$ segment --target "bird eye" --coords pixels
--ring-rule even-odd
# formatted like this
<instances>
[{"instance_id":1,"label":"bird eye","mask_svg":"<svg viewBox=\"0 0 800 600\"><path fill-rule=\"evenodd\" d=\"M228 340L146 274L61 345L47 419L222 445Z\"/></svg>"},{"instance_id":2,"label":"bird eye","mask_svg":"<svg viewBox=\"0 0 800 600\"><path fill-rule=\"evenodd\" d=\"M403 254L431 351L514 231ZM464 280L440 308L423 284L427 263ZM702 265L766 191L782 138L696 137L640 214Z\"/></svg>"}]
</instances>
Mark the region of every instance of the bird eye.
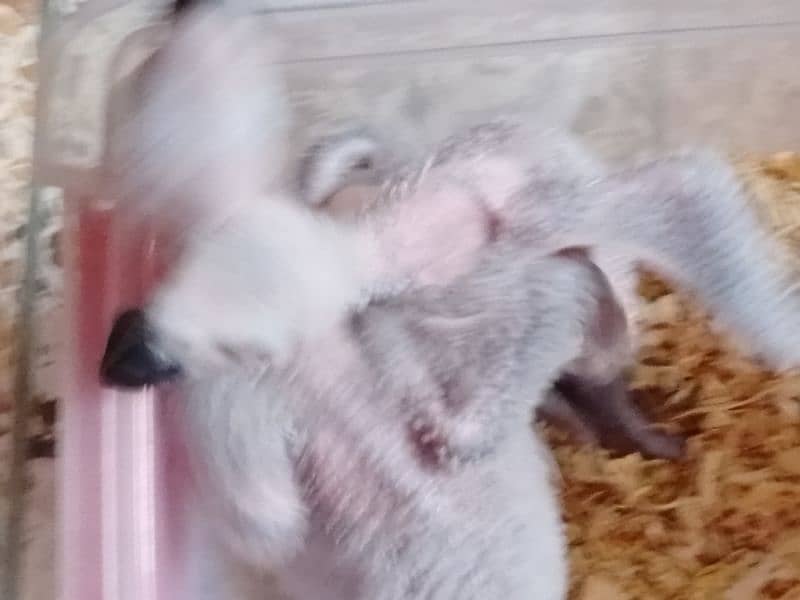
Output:
<instances>
[{"instance_id":1,"label":"bird eye","mask_svg":"<svg viewBox=\"0 0 800 600\"><path fill-rule=\"evenodd\" d=\"M356 170L367 170L372 168L372 162L369 157L364 157L355 163L353 167Z\"/></svg>"}]
</instances>

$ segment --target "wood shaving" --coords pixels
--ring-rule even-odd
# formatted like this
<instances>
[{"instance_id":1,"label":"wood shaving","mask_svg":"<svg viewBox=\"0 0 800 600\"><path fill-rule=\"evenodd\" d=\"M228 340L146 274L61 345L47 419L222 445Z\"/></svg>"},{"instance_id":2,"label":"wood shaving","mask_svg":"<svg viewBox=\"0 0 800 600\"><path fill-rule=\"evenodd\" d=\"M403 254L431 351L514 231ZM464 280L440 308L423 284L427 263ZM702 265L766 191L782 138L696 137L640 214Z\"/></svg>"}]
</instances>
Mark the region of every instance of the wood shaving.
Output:
<instances>
[{"instance_id":1,"label":"wood shaving","mask_svg":"<svg viewBox=\"0 0 800 600\"><path fill-rule=\"evenodd\" d=\"M643 303L643 342L632 386L645 392L646 409L668 429L690 435L686 457L682 462L646 461L638 455L612 459L602 450L572 445L561 432L545 428L563 474L563 503L573 571L570 598L579 600L628 599L800 599L800 373L778 375L762 370L736 353L732 344L713 331L707 315L655 277L644 272L639 290ZM742 177L753 198L758 213L790 252L784 258L795 264L800 254L800 154L782 153L764 160L745 161L739 166Z\"/></svg>"}]
</instances>

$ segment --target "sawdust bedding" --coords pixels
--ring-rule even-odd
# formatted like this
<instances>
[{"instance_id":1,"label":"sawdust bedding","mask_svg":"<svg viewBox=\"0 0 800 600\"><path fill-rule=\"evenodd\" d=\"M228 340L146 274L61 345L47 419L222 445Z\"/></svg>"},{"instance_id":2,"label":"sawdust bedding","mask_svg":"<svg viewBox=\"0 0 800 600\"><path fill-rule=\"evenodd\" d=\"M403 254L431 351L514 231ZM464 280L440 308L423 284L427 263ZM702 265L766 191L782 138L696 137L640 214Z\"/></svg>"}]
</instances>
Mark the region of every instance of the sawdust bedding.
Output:
<instances>
[{"instance_id":1,"label":"sawdust bedding","mask_svg":"<svg viewBox=\"0 0 800 600\"><path fill-rule=\"evenodd\" d=\"M577 447L556 430L546 430L563 473L563 500L574 573L570 598L582 600L644 599L800 599L800 372L781 376L761 370L737 354L728 343L713 333L703 312L651 275L643 274L640 288L643 304L644 342L632 381L647 409L663 427L690 435L686 458L678 463L643 460L638 454L615 459L596 449ZM742 162L740 171L766 223L800 258L800 154L782 153L766 160Z\"/></svg>"}]
</instances>

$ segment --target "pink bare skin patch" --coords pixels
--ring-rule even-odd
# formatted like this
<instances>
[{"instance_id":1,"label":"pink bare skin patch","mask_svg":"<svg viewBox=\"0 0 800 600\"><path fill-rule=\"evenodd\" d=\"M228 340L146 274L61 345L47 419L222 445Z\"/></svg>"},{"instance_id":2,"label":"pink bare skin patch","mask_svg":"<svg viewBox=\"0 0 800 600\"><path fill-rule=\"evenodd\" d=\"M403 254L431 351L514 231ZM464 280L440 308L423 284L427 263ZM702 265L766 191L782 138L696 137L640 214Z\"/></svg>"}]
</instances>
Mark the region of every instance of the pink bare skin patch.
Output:
<instances>
[{"instance_id":1,"label":"pink bare skin patch","mask_svg":"<svg viewBox=\"0 0 800 600\"><path fill-rule=\"evenodd\" d=\"M474 265L480 252L491 240L490 216L478 198L463 186L447 182L431 181L422 183L414 194L391 210L380 243L388 259L395 264L399 272L413 274L415 283L422 285L445 285L471 269Z\"/></svg>"}]
</instances>

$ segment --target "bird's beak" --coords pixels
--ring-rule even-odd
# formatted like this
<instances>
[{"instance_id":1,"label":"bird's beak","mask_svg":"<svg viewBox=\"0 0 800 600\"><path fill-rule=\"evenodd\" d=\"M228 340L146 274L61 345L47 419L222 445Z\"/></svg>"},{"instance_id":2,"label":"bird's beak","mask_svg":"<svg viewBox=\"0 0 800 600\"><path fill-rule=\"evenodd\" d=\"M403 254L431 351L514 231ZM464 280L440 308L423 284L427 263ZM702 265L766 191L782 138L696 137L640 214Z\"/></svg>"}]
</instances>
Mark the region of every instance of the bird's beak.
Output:
<instances>
[{"instance_id":1,"label":"bird's beak","mask_svg":"<svg viewBox=\"0 0 800 600\"><path fill-rule=\"evenodd\" d=\"M129 388L136 388L168 382L178 377L181 373L181 367L162 350L157 336L148 322L144 311L137 309L131 309L120 314L115 321L109 336L100 367L100 376L103 383L112 387Z\"/></svg>"}]
</instances>

